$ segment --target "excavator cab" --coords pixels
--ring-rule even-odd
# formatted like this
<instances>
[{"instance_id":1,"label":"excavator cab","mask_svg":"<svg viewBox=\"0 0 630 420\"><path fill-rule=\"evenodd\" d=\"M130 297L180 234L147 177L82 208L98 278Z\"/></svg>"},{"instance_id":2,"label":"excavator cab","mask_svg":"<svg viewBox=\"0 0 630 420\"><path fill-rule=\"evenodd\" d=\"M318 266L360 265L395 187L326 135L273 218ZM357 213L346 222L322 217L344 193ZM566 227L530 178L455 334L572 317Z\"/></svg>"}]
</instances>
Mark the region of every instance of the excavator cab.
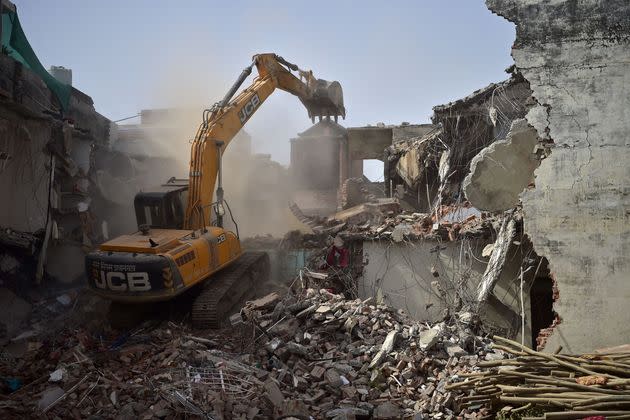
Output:
<instances>
[{"instance_id":1,"label":"excavator cab","mask_svg":"<svg viewBox=\"0 0 630 420\"><path fill-rule=\"evenodd\" d=\"M187 181L177 180L169 180L167 183L151 189L150 191L142 191L136 194L134 201L134 205L137 223L139 230L149 228L172 229L183 229L185 210L188 198L188 185Z\"/></svg>"}]
</instances>

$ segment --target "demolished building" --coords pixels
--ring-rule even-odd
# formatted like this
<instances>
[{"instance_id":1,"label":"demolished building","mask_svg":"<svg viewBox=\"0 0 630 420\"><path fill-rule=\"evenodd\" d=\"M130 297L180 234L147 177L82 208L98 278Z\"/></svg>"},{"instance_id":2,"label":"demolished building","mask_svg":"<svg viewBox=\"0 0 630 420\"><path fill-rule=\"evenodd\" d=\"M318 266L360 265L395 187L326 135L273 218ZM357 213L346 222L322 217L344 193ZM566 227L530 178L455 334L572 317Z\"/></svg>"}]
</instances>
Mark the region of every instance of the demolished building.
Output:
<instances>
[{"instance_id":1,"label":"demolished building","mask_svg":"<svg viewBox=\"0 0 630 420\"><path fill-rule=\"evenodd\" d=\"M11 197L11 205L1 207L0 214L0 242L3 246L0 252L2 279L5 283L15 282L16 287L26 287L32 278L42 279L45 272L62 280L73 279L81 275L82 246L90 246L103 238L102 219L96 220L91 210L94 148L108 144L110 121L95 111L90 97L78 90L55 79L42 67L23 34L15 8L10 2L3 1L3 52L0 56L0 168L0 191L4 197ZM24 259L31 261L23 266L20 262ZM66 265L68 259L79 264Z\"/></svg>"},{"instance_id":2,"label":"demolished building","mask_svg":"<svg viewBox=\"0 0 630 420\"><path fill-rule=\"evenodd\" d=\"M53 304L35 304L38 314L60 305L77 305L73 330L19 339L21 355L5 354L0 362L12 376L2 385L12 393L0 406L15 415L47 412L52 415L154 417L194 415L241 418L296 416L320 418L489 418L502 410L505 417L582 418L587 415L627 417L630 352L625 344L628 340L628 276L627 121L628 97L625 83L630 8L623 2L562 2L487 0L490 9L516 23L515 65L508 70L510 77L453 102L435 107L431 124L345 128L325 119L293 140L290 174L302 184L292 191L292 211L313 233L291 232L282 239L254 238L245 246L273 250L272 259L281 260L273 275L293 277L284 297L275 294L247 303L225 331L194 331L184 322L149 322L128 333L86 327L85 318L98 322L93 302L84 303L85 296L60 295ZM362 159L383 160L385 180L377 189L362 177ZM253 165L258 173L268 171L268 190L285 172L263 155ZM27 230L10 237L16 245L38 236ZM264 209L265 191L260 191L251 198L255 208ZM13 149L5 149L0 156L19 156ZM14 381L19 375L28 379L28 387ZM40 160L44 165L53 153L44 153ZM127 150L122 155L140 158Z\"/></svg>"},{"instance_id":3,"label":"demolished building","mask_svg":"<svg viewBox=\"0 0 630 420\"><path fill-rule=\"evenodd\" d=\"M328 231L359 242L364 256L363 276L357 280L363 297L376 296L421 318L436 319L448 300L458 308L462 299L475 308L481 303L491 308L489 323L496 322L507 336L526 335L525 342L550 351L561 346L572 351L586 351L602 345L615 345L627 342L627 315L617 311L627 299L627 244L627 201L623 183L627 176L624 107L628 98L620 84L625 72L620 66L627 52L609 56L615 48L625 48L628 28L626 22L610 27L603 18L616 9L616 16L628 17L627 5L603 6L588 2L579 8L562 1L549 8L532 3L489 1L489 7L517 24L517 38L513 51L516 65L508 69L512 77L448 104L434 107L433 126L428 133L387 146L384 157L386 194L400 200L402 215L386 211L379 214L365 206L333 216L323 224ZM568 21L582 15L597 16L599 24L572 28ZM349 213L355 218L362 213L367 214L350 228L342 223ZM466 232L469 224L489 227L484 234ZM593 55L571 55L587 44L593 46ZM542 19L553 31L544 31L533 20ZM588 328L583 324L583 311L589 314ZM612 329L595 325L615 325Z\"/></svg>"},{"instance_id":4,"label":"demolished building","mask_svg":"<svg viewBox=\"0 0 630 420\"><path fill-rule=\"evenodd\" d=\"M356 279L360 298L377 297L378 301L404 310L418 319L437 321L450 311L454 313L466 308L483 313L484 323L504 335L514 337L524 333L524 341L533 345L540 330L549 326L554 319L551 307L552 285L542 258L536 255L522 231L522 215L517 200L501 210L475 208L466 199L463 185L475 157L486 147L513 138L509 128L521 121L531 100L528 84L516 73L504 82L486 87L461 100L434 108L433 125L426 128L425 133L394 142L390 139L382 155L387 163L384 168L390 195L401 204L393 206L384 199L376 199L330 216L323 230L343 238L353 254L360 253L361 276ZM527 143L524 159L534 156L534 144ZM531 305L530 290L534 290L535 304ZM521 301L521 282L526 295ZM521 175L529 180L533 171L531 167L530 174ZM365 133L371 128L360 128Z\"/></svg>"},{"instance_id":5,"label":"demolished building","mask_svg":"<svg viewBox=\"0 0 630 420\"><path fill-rule=\"evenodd\" d=\"M350 207L354 204L360 204L365 198L360 196L372 194L375 198L387 195L385 191L386 183L369 181L363 174L364 160L384 160L383 150L389 146L426 133L434 127L430 124L404 124L387 126L381 123L374 126L346 128L328 119L324 119L291 140L291 151L290 174L293 181L292 192L293 200L303 213L310 216L325 216L341 209Z\"/></svg>"},{"instance_id":6,"label":"demolished building","mask_svg":"<svg viewBox=\"0 0 630 420\"><path fill-rule=\"evenodd\" d=\"M5 197L11 197L11 204L0 208L0 285L26 293L33 283L52 280L65 285L83 280L85 253L108 238L137 228L129 207L137 190L153 184L164 176L158 171L176 167L171 156L159 152L156 144L147 141L139 148L133 148L133 134L97 112L91 97L67 83L71 81L71 70L54 65L49 73L39 62L20 26L16 8L10 2L2 0L3 33L0 60L0 193ZM63 80L59 80L50 73L59 75Z\"/></svg>"}]
</instances>

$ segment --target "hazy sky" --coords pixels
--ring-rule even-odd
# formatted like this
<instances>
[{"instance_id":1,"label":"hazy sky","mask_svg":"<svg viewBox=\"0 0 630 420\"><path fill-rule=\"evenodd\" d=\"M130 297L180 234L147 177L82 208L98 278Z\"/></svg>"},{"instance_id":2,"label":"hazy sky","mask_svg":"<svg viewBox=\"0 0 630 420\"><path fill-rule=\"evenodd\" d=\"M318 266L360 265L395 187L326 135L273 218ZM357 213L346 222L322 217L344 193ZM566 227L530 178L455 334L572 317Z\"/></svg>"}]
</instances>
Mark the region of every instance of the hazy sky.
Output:
<instances>
[{"instance_id":1,"label":"hazy sky","mask_svg":"<svg viewBox=\"0 0 630 420\"><path fill-rule=\"evenodd\" d=\"M429 122L432 107L462 97L483 86L507 78L504 69L511 65L510 48L514 38L514 25L488 11L483 0L347 1L202 1L120 0L98 1L72 0L13 0L28 38L44 66L61 65L73 69L73 85L91 96L98 111L113 120L136 114L140 109L184 105L210 105L219 99L256 52L274 52L305 69L312 69L316 77L341 81L347 112L346 127L378 123ZM306 112L297 99L284 92L276 92L245 126L253 137L255 151L272 154L276 160L287 164L289 157L289 139L310 126Z\"/></svg>"}]
</instances>

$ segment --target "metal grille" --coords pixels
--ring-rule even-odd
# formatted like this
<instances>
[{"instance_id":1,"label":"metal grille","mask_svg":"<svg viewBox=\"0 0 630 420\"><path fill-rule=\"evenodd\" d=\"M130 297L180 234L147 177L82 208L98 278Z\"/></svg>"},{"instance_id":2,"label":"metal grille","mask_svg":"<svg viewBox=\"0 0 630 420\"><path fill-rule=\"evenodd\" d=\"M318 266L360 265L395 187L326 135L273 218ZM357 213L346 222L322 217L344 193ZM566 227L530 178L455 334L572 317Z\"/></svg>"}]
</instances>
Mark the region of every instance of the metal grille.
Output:
<instances>
[{"instance_id":1,"label":"metal grille","mask_svg":"<svg viewBox=\"0 0 630 420\"><path fill-rule=\"evenodd\" d=\"M198 367L188 366L186 367L173 369L155 376L151 379L153 384L165 397L184 412L208 417L208 413L212 411L212 400L229 398L233 400L249 400L257 393L258 383L249 380L243 375L237 376L238 372L226 367Z\"/></svg>"}]
</instances>

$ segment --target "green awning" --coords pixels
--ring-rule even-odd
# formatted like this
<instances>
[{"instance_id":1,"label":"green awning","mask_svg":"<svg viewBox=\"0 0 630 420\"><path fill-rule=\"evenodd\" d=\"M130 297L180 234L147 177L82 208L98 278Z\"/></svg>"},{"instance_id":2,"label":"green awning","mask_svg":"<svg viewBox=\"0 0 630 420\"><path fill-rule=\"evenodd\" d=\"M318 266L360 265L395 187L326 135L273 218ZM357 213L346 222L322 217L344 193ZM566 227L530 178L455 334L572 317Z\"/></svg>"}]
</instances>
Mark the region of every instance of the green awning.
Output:
<instances>
[{"instance_id":1,"label":"green awning","mask_svg":"<svg viewBox=\"0 0 630 420\"><path fill-rule=\"evenodd\" d=\"M22 29L17 13L13 11L3 10L2 17L2 52L8 55L12 58L18 61L41 77L47 86L57 98L63 111L67 110L71 93L71 86L61 82L54 77L44 68L31 47Z\"/></svg>"}]
</instances>

